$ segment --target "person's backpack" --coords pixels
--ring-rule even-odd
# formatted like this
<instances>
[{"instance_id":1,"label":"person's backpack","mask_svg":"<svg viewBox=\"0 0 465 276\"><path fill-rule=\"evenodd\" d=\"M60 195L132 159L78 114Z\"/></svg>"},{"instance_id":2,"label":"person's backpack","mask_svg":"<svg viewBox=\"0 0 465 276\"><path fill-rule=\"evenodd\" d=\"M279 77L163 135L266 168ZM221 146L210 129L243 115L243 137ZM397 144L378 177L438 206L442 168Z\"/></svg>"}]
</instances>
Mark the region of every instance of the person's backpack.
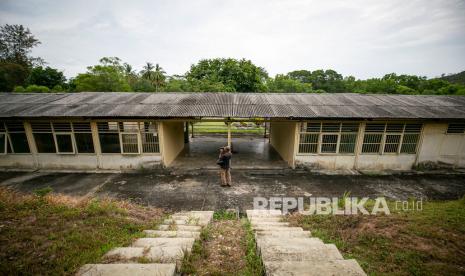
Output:
<instances>
[{"instance_id":1,"label":"person's backpack","mask_svg":"<svg viewBox=\"0 0 465 276\"><path fill-rule=\"evenodd\" d=\"M224 160L221 158L219 158L216 163L218 163L216 164L220 166L224 165Z\"/></svg>"}]
</instances>

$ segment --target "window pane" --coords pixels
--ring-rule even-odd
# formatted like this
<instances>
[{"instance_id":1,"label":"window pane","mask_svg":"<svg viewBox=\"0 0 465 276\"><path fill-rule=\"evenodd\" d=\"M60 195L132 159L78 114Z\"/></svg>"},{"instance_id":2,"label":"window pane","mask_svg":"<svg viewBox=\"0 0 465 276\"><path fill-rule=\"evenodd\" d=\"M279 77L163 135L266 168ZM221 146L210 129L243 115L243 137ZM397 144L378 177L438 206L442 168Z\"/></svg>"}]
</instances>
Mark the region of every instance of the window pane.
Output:
<instances>
[{"instance_id":1,"label":"window pane","mask_svg":"<svg viewBox=\"0 0 465 276\"><path fill-rule=\"evenodd\" d=\"M121 137L123 149L123 153L139 153L138 142L138 135L136 134L122 134Z\"/></svg>"},{"instance_id":2,"label":"window pane","mask_svg":"<svg viewBox=\"0 0 465 276\"><path fill-rule=\"evenodd\" d=\"M300 143L318 143L318 134L301 134L301 138Z\"/></svg>"},{"instance_id":3,"label":"window pane","mask_svg":"<svg viewBox=\"0 0 465 276\"><path fill-rule=\"evenodd\" d=\"M354 153L355 151L355 147L357 138L357 134L341 134L339 150L340 153Z\"/></svg>"},{"instance_id":4,"label":"window pane","mask_svg":"<svg viewBox=\"0 0 465 276\"><path fill-rule=\"evenodd\" d=\"M362 148L362 153L379 153L380 148L380 144L382 139L383 134L365 134L364 137Z\"/></svg>"},{"instance_id":5,"label":"window pane","mask_svg":"<svg viewBox=\"0 0 465 276\"><path fill-rule=\"evenodd\" d=\"M385 145L384 150L385 153L395 153L398 151L400 140L401 135L386 135Z\"/></svg>"},{"instance_id":6,"label":"window pane","mask_svg":"<svg viewBox=\"0 0 465 276\"><path fill-rule=\"evenodd\" d=\"M6 134L4 133L0 133L0 154L5 154L6 152Z\"/></svg>"},{"instance_id":7,"label":"window pane","mask_svg":"<svg viewBox=\"0 0 465 276\"><path fill-rule=\"evenodd\" d=\"M73 125L74 132L91 132L91 126L89 122L74 122Z\"/></svg>"},{"instance_id":8,"label":"window pane","mask_svg":"<svg viewBox=\"0 0 465 276\"><path fill-rule=\"evenodd\" d=\"M9 146L12 146L15 153L30 153L29 145L27 139L27 137L25 133L9 133L10 141L11 139L11 145ZM9 149L10 151L11 153L11 149Z\"/></svg>"},{"instance_id":9,"label":"window pane","mask_svg":"<svg viewBox=\"0 0 465 276\"><path fill-rule=\"evenodd\" d=\"M385 126L385 124L376 124L370 123L372 124L367 124L365 128L365 132L384 132Z\"/></svg>"},{"instance_id":10,"label":"window pane","mask_svg":"<svg viewBox=\"0 0 465 276\"><path fill-rule=\"evenodd\" d=\"M394 124L388 123L390 124L387 124L386 128L386 132L388 132L401 133L403 130L403 126L405 125L401 124Z\"/></svg>"},{"instance_id":11,"label":"window pane","mask_svg":"<svg viewBox=\"0 0 465 276\"><path fill-rule=\"evenodd\" d=\"M145 133L141 136L142 138L142 142L143 152L146 153L158 153L159 151L158 137L156 133Z\"/></svg>"},{"instance_id":12,"label":"window pane","mask_svg":"<svg viewBox=\"0 0 465 276\"><path fill-rule=\"evenodd\" d=\"M338 123L323 123L322 128L322 132L339 132L340 130L340 124Z\"/></svg>"},{"instance_id":13,"label":"window pane","mask_svg":"<svg viewBox=\"0 0 465 276\"><path fill-rule=\"evenodd\" d=\"M23 132L25 131L23 122L17 121L9 121L11 122L6 122L6 127L9 132Z\"/></svg>"},{"instance_id":14,"label":"window pane","mask_svg":"<svg viewBox=\"0 0 465 276\"><path fill-rule=\"evenodd\" d=\"M32 122L31 125L33 131L36 132L52 132L52 130L50 122Z\"/></svg>"},{"instance_id":15,"label":"window pane","mask_svg":"<svg viewBox=\"0 0 465 276\"><path fill-rule=\"evenodd\" d=\"M317 144L300 144L299 147L299 153L317 153Z\"/></svg>"},{"instance_id":16,"label":"window pane","mask_svg":"<svg viewBox=\"0 0 465 276\"><path fill-rule=\"evenodd\" d=\"M99 133L99 138L101 146L102 153L121 153L120 146L119 138L119 134L117 133Z\"/></svg>"},{"instance_id":17,"label":"window pane","mask_svg":"<svg viewBox=\"0 0 465 276\"><path fill-rule=\"evenodd\" d=\"M34 133L34 137L37 147L37 149L39 153L55 153L56 151L55 147L52 133Z\"/></svg>"},{"instance_id":18,"label":"window pane","mask_svg":"<svg viewBox=\"0 0 465 276\"><path fill-rule=\"evenodd\" d=\"M336 153L337 145L338 135L334 134L329 134L331 135L322 135L322 139L321 152L324 153Z\"/></svg>"},{"instance_id":19,"label":"window pane","mask_svg":"<svg viewBox=\"0 0 465 276\"><path fill-rule=\"evenodd\" d=\"M404 134L403 141L401 148L401 153L414 154L416 153L417 144L419 139L419 134Z\"/></svg>"},{"instance_id":20,"label":"window pane","mask_svg":"<svg viewBox=\"0 0 465 276\"><path fill-rule=\"evenodd\" d=\"M447 133L449 134L464 133L465 129L465 123L452 123L448 125Z\"/></svg>"},{"instance_id":21,"label":"window pane","mask_svg":"<svg viewBox=\"0 0 465 276\"><path fill-rule=\"evenodd\" d=\"M74 152L73 147L71 134L56 134L56 138L58 150L59 153L72 153Z\"/></svg>"},{"instance_id":22,"label":"window pane","mask_svg":"<svg viewBox=\"0 0 465 276\"><path fill-rule=\"evenodd\" d=\"M71 130L71 124L67 122L54 122L53 125L54 131L57 132L70 132Z\"/></svg>"},{"instance_id":23,"label":"window pane","mask_svg":"<svg viewBox=\"0 0 465 276\"><path fill-rule=\"evenodd\" d=\"M94 147L91 133L75 133L76 146L77 146L78 153L94 153Z\"/></svg>"},{"instance_id":24,"label":"window pane","mask_svg":"<svg viewBox=\"0 0 465 276\"><path fill-rule=\"evenodd\" d=\"M421 123L419 124L406 124L404 133L420 133L422 128L422 124Z\"/></svg>"},{"instance_id":25,"label":"window pane","mask_svg":"<svg viewBox=\"0 0 465 276\"><path fill-rule=\"evenodd\" d=\"M341 127L341 132L358 132L359 126L359 124L357 123L343 123Z\"/></svg>"},{"instance_id":26,"label":"window pane","mask_svg":"<svg viewBox=\"0 0 465 276\"><path fill-rule=\"evenodd\" d=\"M321 124L322 123L307 123L307 127L306 132L320 132Z\"/></svg>"}]
</instances>

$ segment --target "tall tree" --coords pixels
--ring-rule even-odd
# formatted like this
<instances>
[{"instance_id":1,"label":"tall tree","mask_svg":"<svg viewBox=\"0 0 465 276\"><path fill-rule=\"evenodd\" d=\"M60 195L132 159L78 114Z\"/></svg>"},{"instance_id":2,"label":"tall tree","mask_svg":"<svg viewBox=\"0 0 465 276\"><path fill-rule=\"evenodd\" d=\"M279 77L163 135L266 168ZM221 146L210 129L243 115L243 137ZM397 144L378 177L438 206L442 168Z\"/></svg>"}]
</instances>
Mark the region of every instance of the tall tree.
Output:
<instances>
[{"instance_id":1,"label":"tall tree","mask_svg":"<svg viewBox=\"0 0 465 276\"><path fill-rule=\"evenodd\" d=\"M207 59L201 60L196 64L191 66L190 70L187 72L186 76L189 81L197 80L202 81L207 81L211 83L221 83L226 87L228 91L249 92L266 91L266 87L265 82L268 77L267 72L262 68L255 65L249 60L242 59L238 60L230 58L226 59L222 58L218 58L214 59Z\"/></svg>"},{"instance_id":2,"label":"tall tree","mask_svg":"<svg viewBox=\"0 0 465 276\"><path fill-rule=\"evenodd\" d=\"M80 74L73 80L71 86L77 91L102 91L100 92L113 91L117 92L122 91L130 91L131 89L126 79L124 72L124 66L120 64L120 59L116 57L105 57L100 60L100 64L88 67L87 73Z\"/></svg>"},{"instance_id":3,"label":"tall tree","mask_svg":"<svg viewBox=\"0 0 465 276\"><path fill-rule=\"evenodd\" d=\"M6 24L0 27L0 61L5 62L15 63L30 69L34 65L41 65L45 62L40 58L31 57L30 54L32 48L40 44L41 42L33 36L29 29L24 27L23 25L12 25Z\"/></svg>"},{"instance_id":4,"label":"tall tree","mask_svg":"<svg viewBox=\"0 0 465 276\"><path fill-rule=\"evenodd\" d=\"M65 86L66 80L65 76L64 76L63 72L59 71L56 69L47 66L47 67L38 66L32 69L26 81L27 85L36 85L45 86L52 90L56 86L61 86L61 87Z\"/></svg>"},{"instance_id":5,"label":"tall tree","mask_svg":"<svg viewBox=\"0 0 465 276\"><path fill-rule=\"evenodd\" d=\"M148 61L141 72L141 76L145 79L147 80L155 87L155 91L160 91L161 87L165 86L166 75L165 77L166 72L164 71L162 67L160 67L158 63L157 63L154 67L152 63L149 62Z\"/></svg>"}]
</instances>

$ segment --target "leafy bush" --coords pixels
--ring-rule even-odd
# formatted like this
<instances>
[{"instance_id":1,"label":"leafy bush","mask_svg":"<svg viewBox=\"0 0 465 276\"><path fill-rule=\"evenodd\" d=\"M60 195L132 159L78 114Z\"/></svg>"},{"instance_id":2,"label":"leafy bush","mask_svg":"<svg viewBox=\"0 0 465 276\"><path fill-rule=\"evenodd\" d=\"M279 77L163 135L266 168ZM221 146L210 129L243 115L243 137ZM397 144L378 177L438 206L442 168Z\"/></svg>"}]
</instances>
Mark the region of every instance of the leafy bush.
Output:
<instances>
[{"instance_id":1,"label":"leafy bush","mask_svg":"<svg viewBox=\"0 0 465 276\"><path fill-rule=\"evenodd\" d=\"M15 86L13 90L13 92L24 92L26 91L24 87L22 86Z\"/></svg>"},{"instance_id":2,"label":"leafy bush","mask_svg":"<svg viewBox=\"0 0 465 276\"><path fill-rule=\"evenodd\" d=\"M50 90L49 88L45 86L35 85L29 85L25 90L25 92L41 92L45 93L50 92Z\"/></svg>"}]
</instances>

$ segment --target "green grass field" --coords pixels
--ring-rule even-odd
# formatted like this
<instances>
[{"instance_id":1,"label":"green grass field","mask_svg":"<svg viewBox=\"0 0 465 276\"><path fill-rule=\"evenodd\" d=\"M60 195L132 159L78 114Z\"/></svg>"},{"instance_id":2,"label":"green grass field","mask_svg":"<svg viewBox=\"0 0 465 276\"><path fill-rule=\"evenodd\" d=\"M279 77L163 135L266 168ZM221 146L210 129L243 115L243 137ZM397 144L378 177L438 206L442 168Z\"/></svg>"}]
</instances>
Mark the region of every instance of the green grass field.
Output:
<instances>
[{"instance_id":1,"label":"green grass field","mask_svg":"<svg viewBox=\"0 0 465 276\"><path fill-rule=\"evenodd\" d=\"M315 215L309 216L293 215L288 218L292 225L300 226L311 231L313 236L319 237L327 243L335 243L346 258L355 258L369 275L465 275L465 199L451 201L440 201L424 202L422 211L394 211L394 203L389 203L392 215L346 215Z\"/></svg>"},{"instance_id":2,"label":"green grass field","mask_svg":"<svg viewBox=\"0 0 465 276\"><path fill-rule=\"evenodd\" d=\"M111 248L130 244L135 238L140 237L143 229L152 229L163 216L161 210L139 206L122 201L104 200L94 200L82 198L75 198L58 195L46 195L46 191L41 191L34 195L24 195L0 187L0 275L73 275L83 264L99 262L100 258Z\"/></svg>"},{"instance_id":3,"label":"green grass field","mask_svg":"<svg viewBox=\"0 0 465 276\"><path fill-rule=\"evenodd\" d=\"M194 124L194 134L217 133L226 134L228 131L227 125L223 122L200 122ZM264 129L263 125L258 126L240 127L233 124L231 127L231 133L236 133L259 134L263 134L265 130Z\"/></svg>"}]
</instances>

